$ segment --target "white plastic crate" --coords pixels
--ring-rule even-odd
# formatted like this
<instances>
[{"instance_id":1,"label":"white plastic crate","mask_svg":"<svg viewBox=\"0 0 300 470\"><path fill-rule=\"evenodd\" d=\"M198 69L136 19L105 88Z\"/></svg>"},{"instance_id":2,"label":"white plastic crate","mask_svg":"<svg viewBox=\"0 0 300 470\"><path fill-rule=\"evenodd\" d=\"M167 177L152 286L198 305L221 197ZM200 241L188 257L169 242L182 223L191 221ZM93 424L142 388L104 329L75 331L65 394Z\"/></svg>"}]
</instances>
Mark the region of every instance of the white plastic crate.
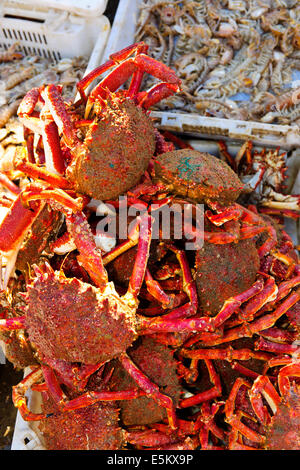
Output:
<instances>
[{"instance_id":1,"label":"white plastic crate","mask_svg":"<svg viewBox=\"0 0 300 470\"><path fill-rule=\"evenodd\" d=\"M71 0L45 0L41 2L37 0L16 0L0 1L0 48L5 51L12 43L19 42L19 47L24 54L37 54L57 61L63 58L69 58L82 55L90 55L97 42L104 48L110 29L110 22L103 14L108 0L81 0L81 2L75 2ZM75 5L80 3L80 7Z\"/></svg>"},{"instance_id":2,"label":"white plastic crate","mask_svg":"<svg viewBox=\"0 0 300 470\"><path fill-rule=\"evenodd\" d=\"M278 146L287 150L300 146L300 134L298 126L279 125L237 120L222 119L202 116L192 113L170 112L160 112L156 111L151 113L155 120L158 128L197 137L213 139L232 140L239 142L251 139L254 144L277 147ZM108 59L109 55L135 42L135 33L140 7L142 0L120 0L118 9L116 13L109 38L103 56L103 61Z\"/></svg>"}]
</instances>

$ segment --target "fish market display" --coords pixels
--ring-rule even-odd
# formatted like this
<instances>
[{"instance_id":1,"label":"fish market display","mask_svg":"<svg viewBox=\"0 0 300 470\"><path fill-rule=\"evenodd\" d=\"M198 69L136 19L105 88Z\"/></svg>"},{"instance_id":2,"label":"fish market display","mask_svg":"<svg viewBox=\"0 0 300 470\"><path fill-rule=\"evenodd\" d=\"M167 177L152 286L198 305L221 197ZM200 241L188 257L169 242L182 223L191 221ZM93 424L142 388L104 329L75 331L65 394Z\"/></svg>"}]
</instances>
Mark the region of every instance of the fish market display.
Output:
<instances>
[{"instance_id":1,"label":"fish market display","mask_svg":"<svg viewBox=\"0 0 300 470\"><path fill-rule=\"evenodd\" d=\"M182 99L185 84L180 75L168 65L150 56L148 44L141 41L111 55L109 60L77 82L78 99L68 98L64 95L65 83L43 80L26 90L18 106L18 122L22 123L24 141L9 168L3 165L0 172L2 218L0 226L1 278L1 301L0 336L7 359L18 368L29 368L30 372L13 388L12 399L25 421L37 421L45 449L96 449L103 450L126 449L217 450L300 449L300 347L300 264L297 249L284 227L284 219L298 220L300 215L300 195L285 194L286 156L272 149L255 150L247 141L234 156L230 154L224 142L220 142L220 158L197 150L176 135L158 132L149 114L150 107ZM209 32L213 26L221 40L236 23L232 14L225 24L209 15L209 28L203 24L203 38L214 38ZM158 2L147 11L150 15L162 7L170 29L179 3L174 1L173 10ZM26 399L29 389L41 394L42 410L31 409ZM172 223L168 234L163 224L155 231L156 214L167 212ZM193 20L199 2L187 2L180 11ZM228 1L221 6L240 12L245 2ZM141 89L143 78L155 77L155 85ZM116 233L106 232L103 227L112 223ZM242 41L240 34L230 32L232 39ZM184 230L179 238L178 228L182 222ZM181 27L189 27L182 16Z\"/></svg>"}]
</instances>

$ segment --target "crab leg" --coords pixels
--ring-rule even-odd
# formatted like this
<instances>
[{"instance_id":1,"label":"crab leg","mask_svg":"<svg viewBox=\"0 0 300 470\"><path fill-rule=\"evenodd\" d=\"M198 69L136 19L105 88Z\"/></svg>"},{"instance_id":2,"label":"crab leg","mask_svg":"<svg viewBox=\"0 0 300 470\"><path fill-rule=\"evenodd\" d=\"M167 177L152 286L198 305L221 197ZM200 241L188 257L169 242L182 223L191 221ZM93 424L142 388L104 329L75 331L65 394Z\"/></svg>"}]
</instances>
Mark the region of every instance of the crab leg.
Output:
<instances>
[{"instance_id":1,"label":"crab leg","mask_svg":"<svg viewBox=\"0 0 300 470\"><path fill-rule=\"evenodd\" d=\"M77 258L79 262L86 270L92 279L100 289L104 289L108 281L107 273L104 267L100 251L96 246L95 241L87 220L85 216L81 211L76 211L78 212L72 213L66 212L66 221L68 230L80 254ZM84 233L84 238L80 235Z\"/></svg>"},{"instance_id":2,"label":"crab leg","mask_svg":"<svg viewBox=\"0 0 300 470\"><path fill-rule=\"evenodd\" d=\"M67 145L72 148L78 141L76 135L75 128L71 121L66 109L63 99L61 95L61 89L55 85L51 84L52 85L47 85L41 93L42 96L45 101L45 103L59 130L63 135Z\"/></svg>"},{"instance_id":3,"label":"crab leg","mask_svg":"<svg viewBox=\"0 0 300 470\"><path fill-rule=\"evenodd\" d=\"M27 92L20 104L17 111L18 116L20 121L24 127L24 137L27 143L27 137L29 138L27 147L29 151L29 156L32 160L33 155L32 154L33 149L30 141L33 140L33 135L31 138L29 131L35 133L42 134L42 130L41 123L39 117L39 113L34 111L36 106L39 102L44 104L44 100L42 98L40 94L41 88L35 87Z\"/></svg>"},{"instance_id":4,"label":"crab leg","mask_svg":"<svg viewBox=\"0 0 300 470\"><path fill-rule=\"evenodd\" d=\"M47 387L48 390L50 394L60 408L67 399L66 395L64 393L61 388L57 379L56 376L51 368L47 366L43 365L41 367L44 379L46 383Z\"/></svg>"},{"instance_id":5,"label":"crab leg","mask_svg":"<svg viewBox=\"0 0 300 470\"><path fill-rule=\"evenodd\" d=\"M136 304L139 293L144 279L148 259L151 241L152 231L152 218L148 214L141 217L140 226L140 232L138 244L137 254L129 284L128 290L125 296L133 299Z\"/></svg>"},{"instance_id":6,"label":"crab leg","mask_svg":"<svg viewBox=\"0 0 300 470\"><path fill-rule=\"evenodd\" d=\"M269 237L266 241L258 250L260 257L265 256L277 243L277 237L275 229L272 225L267 223L256 213L236 203L229 207L224 208L215 202L210 205L218 213L214 216L211 211L207 211L206 215L213 224L220 226L230 220L240 220L246 224L241 227L241 239L250 238L258 234L263 231L268 231Z\"/></svg>"},{"instance_id":7,"label":"crab leg","mask_svg":"<svg viewBox=\"0 0 300 470\"><path fill-rule=\"evenodd\" d=\"M7 331L8 330L13 330L24 329L25 327L25 316L21 316L21 317L10 318L6 319L0 319L0 331L3 330Z\"/></svg>"},{"instance_id":8,"label":"crab leg","mask_svg":"<svg viewBox=\"0 0 300 470\"><path fill-rule=\"evenodd\" d=\"M290 386L289 377L300 377L300 364L295 362L284 367L279 371L278 378L278 384L280 392L282 396L287 395L290 391Z\"/></svg>"},{"instance_id":9,"label":"crab leg","mask_svg":"<svg viewBox=\"0 0 300 470\"><path fill-rule=\"evenodd\" d=\"M96 68L90 72L77 83L77 88L81 96L82 102L86 102L87 98L84 91L96 78L100 76L108 70L116 65L116 63L128 58L133 52L142 52L146 53L148 49L148 45L142 42L138 43L135 43L117 52L110 55L108 61L101 65Z\"/></svg>"},{"instance_id":10,"label":"crab leg","mask_svg":"<svg viewBox=\"0 0 300 470\"><path fill-rule=\"evenodd\" d=\"M271 327L260 332L260 336L267 339L268 340L273 341L277 343L292 343L297 340L297 332L295 331L284 330L276 327Z\"/></svg>"},{"instance_id":11,"label":"crab leg","mask_svg":"<svg viewBox=\"0 0 300 470\"><path fill-rule=\"evenodd\" d=\"M133 76L128 89L127 94L128 97L133 99L137 94L139 92L142 81L144 75L144 71L142 70L136 70L133 74ZM131 47L135 47L136 51L136 53L142 53L146 54L148 50L149 46L142 42L134 45ZM115 61L119 57L119 53L115 54L111 54L110 58L114 58Z\"/></svg>"},{"instance_id":12,"label":"crab leg","mask_svg":"<svg viewBox=\"0 0 300 470\"><path fill-rule=\"evenodd\" d=\"M127 441L132 444L136 445L149 447L153 447L157 448L158 446L170 444L174 443L178 438L175 437L162 432L150 429L145 430L134 430L126 433Z\"/></svg>"},{"instance_id":13,"label":"crab leg","mask_svg":"<svg viewBox=\"0 0 300 470\"><path fill-rule=\"evenodd\" d=\"M226 422L232 426L235 430L239 432L246 437L254 442L262 444L264 443L265 438L245 425L241 420L242 415L235 412L235 404L236 398L240 388L243 386L250 388L250 386L248 382L241 378L237 378L235 382L231 391L229 397L226 402L225 407Z\"/></svg>"},{"instance_id":14,"label":"crab leg","mask_svg":"<svg viewBox=\"0 0 300 470\"><path fill-rule=\"evenodd\" d=\"M49 112L44 106L40 114L40 118L41 118L43 122L42 135L45 158L45 162L47 170L51 171L59 175L63 175L66 167L63 156L60 143L60 138L57 125Z\"/></svg>"},{"instance_id":15,"label":"crab leg","mask_svg":"<svg viewBox=\"0 0 300 470\"><path fill-rule=\"evenodd\" d=\"M140 54L133 58L129 58L127 59L119 65L102 80L91 92L89 96L87 105L89 108L89 103L99 96L103 98L107 95L107 89L111 92L115 92L137 69L147 73L161 80L175 85L179 85L180 81L172 69L171 69L164 64L155 60L144 54Z\"/></svg>"},{"instance_id":16,"label":"crab leg","mask_svg":"<svg viewBox=\"0 0 300 470\"><path fill-rule=\"evenodd\" d=\"M80 366L75 365L74 363L70 363L63 360L54 359L47 357L47 365L52 369L54 369L56 375L61 383L63 383L69 387L73 389L82 390L84 389L89 378L92 374L100 368L104 364L95 364L91 365L87 364L83 364Z\"/></svg>"},{"instance_id":17,"label":"crab leg","mask_svg":"<svg viewBox=\"0 0 300 470\"><path fill-rule=\"evenodd\" d=\"M22 201L24 204L30 201L44 200L45 201L54 201L69 209L74 212L80 211L82 208L82 198L77 198L76 200L70 196L64 191L60 189L54 189L42 187L37 186L32 184L27 186L21 196Z\"/></svg>"},{"instance_id":18,"label":"crab leg","mask_svg":"<svg viewBox=\"0 0 300 470\"><path fill-rule=\"evenodd\" d=\"M139 232L140 230L138 221L135 222L137 222L132 229L128 235L128 239L122 243L117 246L109 252L104 255L103 256L103 261L104 265L105 265L112 261L120 255L138 244L139 236Z\"/></svg>"},{"instance_id":19,"label":"crab leg","mask_svg":"<svg viewBox=\"0 0 300 470\"><path fill-rule=\"evenodd\" d=\"M5 216L0 225L0 252L7 258L5 273L3 282L4 286L4 289L6 289L9 279L14 269L15 262L22 243L31 226L41 211L45 204L38 202L34 202L29 204L28 208L24 207L22 200L22 193L20 193L13 203L10 209Z\"/></svg>"},{"instance_id":20,"label":"crab leg","mask_svg":"<svg viewBox=\"0 0 300 470\"><path fill-rule=\"evenodd\" d=\"M162 304L163 308L174 308L175 303L176 304L178 305L177 299L175 295L173 294L168 295L161 287L158 281L154 280L149 270L150 269L146 269L145 278L145 280L147 287L148 292L157 300Z\"/></svg>"},{"instance_id":21,"label":"crab leg","mask_svg":"<svg viewBox=\"0 0 300 470\"><path fill-rule=\"evenodd\" d=\"M243 303L258 293L263 289L264 285L263 280L258 280L247 290L236 296L226 300L221 310L214 319L215 328L217 328L227 320L236 310Z\"/></svg>"},{"instance_id":22,"label":"crab leg","mask_svg":"<svg viewBox=\"0 0 300 470\"><path fill-rule=\"evenodd\" d=\"M225 301L224 305L215 318L207 317L193 318L189 319L181 317L185 307L180 307L171 313L164 316L151 319L140 317L140 327L143 333L141 334L152 334L158 332L194 331L205 331L212 332L218 329L237 309L241 304L259 292L263 289L263 281L258 279L249 289L242 293ZM194 291L192 290L187 292L190 297ZM198 308L193 313L195 314Z\"/></svg>"},{"instance_id":23,"label":"crab leg","mask_svg":"<svg viewBox=\"0 0 300 470\"><path fill-rule=\"evenodd\" d=\"M245 337L252 337L256 333L269 328L273 326L278 319L283 315L295 304L300 300L300 289L297 291L292 293L278 306L276 310L269 314L262 316L250 323L244 324L240 326L226 330L221 339L213 338L213 344L215 345L236 340L237 339ZM205 344L211 344L208 340Z\"/></svg>"},{"instance_id":24,"label":"crab leg","mask_svg":"<svg viewBox=\"0 0 300 470\"><path fill-rule=\"evenodd\" d=\"M65 140L71 145L77 143L75 131L67 113L65 107L61 94L61 87L56 87L53 85L49 85L42 89L33 89L26 95L21 104L18 111L19 118L23 124L26 130L24 137L28 136L27 145L29 161L33 163L35 160L33 150L33 136L29 134L28 128L33 132L41 135L43 142L43 149L45 157L45 161L47 169L59 175L63 175L65 170L65 164L60 142L60 138L58 128L64 132ZM46 102L43 106L38 118L32 116L35 106L40 98L45 103L44 99L40 97L40 92L44 95ZM53 118L50 111L55 112Z\"/></svg>"},{"instance_id":25,"label":"crab leg","mask_svg":"<svg viewBox=\"0 0 300 470\"><path fill-rule=\"evenodd\" d=\"M140 334L146 335L150 334L159 333L180 332L189 331L195 331L214 332L215 330L214 326L213 319L209 317L191 318L185 318L165 319L165 316L157 317L153 319L145 317L140 316L138 317L139 323Z\"/></svg>"},{"instance_id":26,"label":"crab leg","mask_svg":"<svg viewBox=\"0 0 300 470\"><path fill-rule=\"evenodd\" d=\"M134 399L145 395L145 392L141 390L132 389L121 391L99 391L101 392L93 391L87 392L72 400L68 400L61 388L59 383L52 369L47 366L42 366L43 375L49 392L54 400L61 409L63 411L69 411L89 406L99 401L112 401ZM94 369L100 367L94 365ZM91 369L90 373L94 373Z\"/></svg>"},{"instance_id":27,"label":"crab leg","mask_svg":"<svg viewBox=\"0 0 300 470\"><path fill-rule=\"evenodd\" d=\"M22 100L17 111L18 115L21 119L29 116L33 113L36 106L39 100L41 100L40 89L41 88L35 87L28 91Z\"/></svg>"},{"instance_id":28,"label":"crab leg","mask_svg":"<svg viewBox=\"0 0 300 470\"><path fill-rule=\"evenodd\" d=\"M3 207L10 208L13 202L13 199L11 199L4 195L5 196L0 197L0 206Z\"/></svg>"},{"instance_id":29,"label":"crab leg","mask_svg":"<svg viewBox=\"0 0 300 470\"><path fill-rule=\"evenodd\" d=\"M179 404L179 408L185 408L196 405L203 402L206 402L221 395L222 389L220 379L213 366L212 362L208 359L204 359L209 373L210 380L214 386L210 389L203 392L198 393L191 397L181 400Z\"/></svg>"},{"instance_id":30,"label":"crab leg","mask_svg":"<svg viewBox=\"0 0 300 470\"><path fill-rule=\"evenodd\" d=\"M95 391L88 392L75 399L68 401L66 396L63 392L52 370L47 366L42 366L32 372L23 379L18 385L13 387L13 403L19 410L23 419L26 421L38 421L51 417L52 413L48 414L42 413L34 413L29 410L27 406L25 394L28 389L32 387L39 391L43 391L47 390L63 412L70 411L88 406L100 401L110 401L134 399L145 395L145 392L141 390L131 389L118 392L93 392ZM45 377L46 384L34 387L34 384L36 384Z\"/></svg>"},{"instance_id":31,"label":"crab leg","mask_svg":"<svg viewBox=\"0 0 300 470\"><path fill-rule=\"evenodd\" d=\"M245 348L237 350L233 350L231 347L224 349L203 349L193 350L181 349L180 354L184 357L189 358L194 360L197 359L212 359L225 360L230 362L233 360L248 360L252 358L265 361L270 359L271 356L269 354L252 351L251 349Z\"/></svg>"},{"instance_id":32,"label":"crab leg","mask_svg":"<svg viewBox=\"0 0 300 470\"><path fill-rule=\"evenodd\" d=\"M278 294L276 298L276 302L280 301L283 298L288 295L292 288L298 286L300 283L300 275L298 275L293 278L287 281L284 281L279 285L278 290Z\"/></svg>"},{"instance_id":33,"label":"crab leg","mask_svg":"<svg viewBox=\"0 0 300 470\"><path fill-rule=\"evenodd\" d=\"M27 157L29 162L34 163L36 162L34 151L34 133L28 128L24 125L23 126L23 133L24 139L26 143L27 153Z\"/></svg>"},{"instance_id":34,"label":"crab leg","mask_svg":"<svg viewBox=\"0 0 300 470\"><path fill-rule=\"evenodd\" d=\"M57 173L52 173L44 168L23 160L16 163L16 169L21 171L28 176L32 178L37 179L44 181L48 183L56 188L65 189L71 189L72 187L71 183L62 176L55 174Z\"/></svg>"},{"instance_id":35,"label":"crab leg","mask_svg":"<svg viewBox=\"0 0 300 470\"><path fill-rule=\"evenodd\" d=\"M4 173L0 172L0 184L6 188L11 193L15 195L17 195L21 192L20 188L11 181Z\"/></svg>"},{"instance_id":36,"label":"crab leg","mask_svg":"<svg viewBox=\"0 0 300 470\"><path fill-rule=\"evenodd\" d=\"M167 413L169 424L171 428L176 429L177 425L176 421L177 421L173 400L168 396L163 394L159 391L159 387L150 381L147 376L143 374L141 370L136 366L126 353L122 353L120 357L120 361L126 370L139 386L143 390L145 391L147 396L152 398L161 406L165 408Z\"/></svg>"},{"instance_id":37,"label":"crab leg","mask_svg":"<svg viewBox=\"0 0 300 470\"><path fill-rule=\"evenodd\" d=\"M23 419L27 421L38 421L46 418L50 416L44 413L33 413L29 410L27 406L25 394L27 390L31 388L32 385L40 381L43 377L43 373L40 367L33 371L28 375L17 385L13 387L12 397L15 407L17 407L20 412Z\"/></svg>"},{"instance_id":38,"label":"crab leg","mask_svg":"<svg viewBox=\"0 0 300 470\"><path fill-rule=\"evenodd\" d=\"M264 339L260 337L258 341L255 344L255 348L261 350L269 351L278 354L288 354L298 356L300 355L300 347L295 344L284 344Z\"/></svg>"},{"instance_id":39,"label":"crab leg","mask_svg":"<svg viewBox=\"0 0 300 470\"><path fill-rule=\"evenodd\" d=\"M155 85L140 99L138 101L139 106L146 110L153 106L160 101L172 95L178 91L178 85L170 83L160 83Z\"/></svg>"},{"instance_id":40,"label":"crab leg","mask_svg":"<svg viewBox=\"0 0 300 470\"><path fill-rule=\"evenodd\" d=\"M99 401L114 401L134 399L147 395L143 390L131 389L120 391L103 391L99 392L93 391L87 392L83 394L79 397L64 403L63 408L64 411L69 411L89 406Z\"/></svg>"},{"instance_id":41,"label":"crab leg","mask_svg":"<svg viewBox=\"0 0 300 470\"><path fill-rule=\"evenodd\" d=\"M253 320L255 313L259 311L264 305L275 300L278 292L278 288L273 277L269 277L263 289L252 299L248 302L246 306L240 309L239 315L240 317L249 321Z\"/></svg>"},{"instance_id":42,"label":"crab leg","mask_svg":"<svg viewBox=\"0 0 300 470\"><path fill-rule=\"evenodd\" d=\"M187 295L189 299L189 303L181 307L179 307L168 314L164 317L168 320L179 318L185 316L185 317L195 315L198 309L198 297L195 283L192 276L189 265L186 255L184 251L179 249L173 245L169 245L168 248L173 252L174 252L179 263L181 269L183 285L182 283L182 289Z\"/></svg>"},{"instance_id":43,"label":"crab leg","mask_svg":"<svg viewBox=\"0 0 300 470\"><path fill-rule=\"evenodd\" d=\"M94 69L79 81L76 85L82 99L84 103L88 100L84 91L95 79L104 73L115 65L115 61L114 61L110 59L108 61Z\"/></svg>"},{"instance_id":44,"label":"crab leg","mask_svg":"<svg viewBox=\"0 0 300 470\"><path fill-rule=\"evenodd\" d=\"M85 117L87 117L96 98L105 98L109 92L114 92L133 74L132 86L129 91L131 98L133 94L138 88L141 81L141 74L137 75L136 72L147 73L163 81L174 85L174 90L178 91L181 82L172 69L141 52L145 47L145 43L137 43L125 49L119 53L110 56L110 60L103 67L102 73L115 65L115 61L120 60L124 61L115 67L91 92L87 101ZM163 86L157 89L157 93L161 100L166 93L167 87ZM137 56L128 58L135 49L137 52ZM93 75L93 79L102 74L100 69L97 73ZM91 77L84 82L85 87L90 81ZM168 94L172 91L169 89ZM82 83L80 87L82 88Z\"/></svg>"},{"instance_id":45,"label":"crab leg","mask_svg":"<svg viewBox=\"0 0 300 470\"><path fill-rule=\"evenodd\" d=\"M255 380L252 387L249 392L249 397L254 411L261 422L265 425L271 424L270 423L271 418L268 412L267 407L263 403L261 396L262 394L272 410L273 413L276 414L278 405L281 401L280 397L271 383L268 377L260 375Z\"/></svg>"},{"instance_id":46,"label":"crab leg","mask_svg":"<svg viewBox=\"0 0 300 470\"><path fill-rule=\"evenodd\" d=\"M237 231L232 229L232 225L228 231L212 232L200 231L187 222L185 222L185 233L190 235L192 241L192 236L196 238L197 236L197 240L206 242L214 244L224 244L236 242L242 239L247 239L252 238L261 233L267 231L266 227L261 225L257 226L243 226ZM224 228L227 229L229 228L230 220L224 223L227 224ZM199 248L203 247L201 245Z\"/></svg>"},{"instance_id":47,"label":"crab leg","mask_svg":"<svg viewBox=\"0 0 300 470\"><path fill-rule=\"evenodd\" d=\"M214 418L220 407L223 403L214 403L213 402L211 406L206 400L201 406L201 411L197 419L197 423L199 427L200 424L200 435L199 437L201 445L201 448L206 449L210 449L209 439L209 435L210 431L214 436L224 441L225 439L225 434L223 430L217 427L216 423L214 422Z\"/></svg>"}]
</instances>

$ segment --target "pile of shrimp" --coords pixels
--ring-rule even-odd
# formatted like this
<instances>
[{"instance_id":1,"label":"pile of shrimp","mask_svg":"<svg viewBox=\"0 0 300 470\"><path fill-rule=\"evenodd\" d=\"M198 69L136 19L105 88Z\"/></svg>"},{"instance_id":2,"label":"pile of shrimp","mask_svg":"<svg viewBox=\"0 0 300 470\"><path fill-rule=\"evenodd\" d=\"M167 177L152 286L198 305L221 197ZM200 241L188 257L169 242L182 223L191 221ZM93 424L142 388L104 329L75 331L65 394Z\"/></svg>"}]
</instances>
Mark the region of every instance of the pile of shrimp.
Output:
<instances>
[{"instance_id":1,"label":"pile of shrimp","mask_svg":"<svg viewBox=\"0 0 300 470\"><path fill-rule=\"evenodd\" d=\"M215 117L247 120L286 125L300 125L300 3L296 0L175 0L171 1L141 0L135 40L146 42L149 46L149 54L175 69L182 82L182 93L166 100L156 108L162 110L171 108L175 111L192 112ZM151 79L147 77L147 89Z\"/></svg>"}]
</instances>

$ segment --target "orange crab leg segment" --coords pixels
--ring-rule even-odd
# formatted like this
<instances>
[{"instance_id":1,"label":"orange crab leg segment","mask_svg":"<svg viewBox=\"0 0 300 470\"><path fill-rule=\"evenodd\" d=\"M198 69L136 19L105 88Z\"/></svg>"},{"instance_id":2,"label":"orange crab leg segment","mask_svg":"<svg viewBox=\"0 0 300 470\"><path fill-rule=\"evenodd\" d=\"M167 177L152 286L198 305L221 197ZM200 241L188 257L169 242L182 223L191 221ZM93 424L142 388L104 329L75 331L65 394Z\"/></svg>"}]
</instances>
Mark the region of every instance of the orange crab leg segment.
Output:
<instances>
[{"instance_id":1,"label":"orange crab leg segment","mask_svg":"<svg viewBox=\"0 0 300 470\"><path fill-rule=\"evenodd\" d=\"M248 382L241 378L237 378L235 382L233 387L231 390L229 397L226 402L225 407L226 422L232 426L235 430L254 442L258 443L263 444L265 440L264 436L261 435L251 429L247 426L241 421L242 413L237 413L235 410L235 404L236 398L240 388L243 386L250 388L250 386Z\"/></svg>"},{"instance_id":2,"label":"orange crab leg segment","mask_svg":"<svg viewBox=\"0 0 300 470\"><path fill-rule=\"evenodd\" d=\"M263 403L261 395L263 395L266 400L271 408L273 413L275 414L278 406L281 401L280 397L271 383L268 377L260 375L254 382L249 394L250 399L253 409L260 420L263 424L268 425L271 418L266 407Z\"/></svg>"},{"instance_id":3,"label":"orange crab leg segment","mask_svg":"<svg viewBox=\"0 0 300 470\"><path fill-rule=\"evenodd\" d=\"M100 251L96 246L94 238L85 215L80 211L73 213L66 212L66 221L68 230L75 243L76 246L80 253L80 254L77 258L80 263L87 271L92 279L100 289L104 289L108 281L107 273L104 267ZM80 235L84 233L84 238Z\"/></svg>"},{"instance_id":4,"label":"orange crab leg segment","mask_svg":"<svg viewBox=\"0 0 300 470\"><path fill-rule=\"evenodd\" d=\"M21 192L20 188L11 181L4 173L0 172L0 184L4 186L5 188L9 190L9 192L15 195L17 195Z\"/></svg>"},{"instance_id":5,"label":"orange crab leg segment","mask_svg":"<svg viewBox=\"0 0 300 470\"><path fill-rule=\"evenodd\" d=\"M42 200L47 201L54 201L60 204L74 212L82 210L82 199L80 198L75 199L71 197L65 192L59 189L46 189L42 187L38 188L37 186L31 185L26 188L26 189L21 195L22 201L24 204L30 201Z\"/></svg>"},{"instance_id":6,"label":"orange crab leg segment","mask_svg":"<svg viewBox=\"0 0 300 470\"><path fill-rule=\"evenodd\" d=\"M47 85L41 93L50 112L59 130L63 135L67 145L71 147L75 145L78 141L77 136L76 138L75 128L72 123L68 114L62 97L60 88L52 84L51 85Z\"/></svg>"},{"instance_id":7,"label":"orange crab leg segment","mask_svg":"<svg viewBox=\"0 0 300 470\"><path fill-rule=\"evenodd\" d=\"M56 188L65 189L71 189L72 185L67 179L62 176L52 173L44 168L23 160L16 163L16 169L21 171L28 176L36 179L44 181L48 183Z\"/></svg>"},{"instance_id":8,"label":"orange crab leg segment","mask_svg":"<svg viewBox=\"0 0 300 470\"><path fill-rule=\"evenodd\" d=\"M6 288L10 276L14 268L14 264L20 247L32 224L39 214L44 205L39 202L31 202L28 207L24 207L22 200L22 193L20 193L13 203L0 225L0 252L8 258L6 266L4 284L4 288Z\"/></svg>"},{"instance_id":9,"label":"orange crab leg segment","mask_svg":"<svg viewBox=\"0 0 300 470\"><path fill-rule=\"evenodd\" d=\"M140 230L138 246L137 254L129 284L128 290L126 295L130 295L137 299L144 279L149 253L151 241L152 231L152 218L148 214L141 217L140 226Z\"/></svg>"},{"instance_id":10,"label":"orange crab leg segment","mask_svg":"<svg viewBox=\"0 0 300 470\"><path fill-rule=\"evenodd\" d=\"M181 400L179 407L181 408L185 408L196 405L203 402L206 402L221 395L222 389L220 379L214 368L212 363L209 359L205 359L205 363L207 367L209 374L210 380L214 386L210 389L203 392L198 393L191 397Z\"/></svg>"},{"instance_id":11,"label":"orange crab leg segment","mask_svg":"<svg viewBox=\"0 0 300 470\"><path fill-rule=\"evenodd\" d=\"M17 385L13 387L12 397L15 407L17 407L21 414L22 418L26 421L38 421L46 418L51 416L43 413L33 413L28 409L25 394L27 390L31 388L32 385L38 382L43 378L43 374L41 368L37 368L28 375Z\"/></svg>"},{"instance_id":12,"label":"orange crab leg segment","mask_svg":"<svg viewBox=\"0 0 300 470\"><path fill-rule=\"evenodd\" d=\"M299 362L295 362L284 367L279 371L278 378L278 384L281 395L287 395L290 391L291 386L290 384L289 377L300 377L300 366Z\"/></svg>"},{"instance_id":13,"label":"orange crab leg segment","mask_svg":"<svg viewBox=\"0 0 300 470\"><path fill-rule=\"evenodd\" d=\"M21 316L23 317L19 317L4 319L0 319L0 331L3 330L7 331L8 330L24 329L25 327L25 316Z\"/></svg>"}]
</instances>

